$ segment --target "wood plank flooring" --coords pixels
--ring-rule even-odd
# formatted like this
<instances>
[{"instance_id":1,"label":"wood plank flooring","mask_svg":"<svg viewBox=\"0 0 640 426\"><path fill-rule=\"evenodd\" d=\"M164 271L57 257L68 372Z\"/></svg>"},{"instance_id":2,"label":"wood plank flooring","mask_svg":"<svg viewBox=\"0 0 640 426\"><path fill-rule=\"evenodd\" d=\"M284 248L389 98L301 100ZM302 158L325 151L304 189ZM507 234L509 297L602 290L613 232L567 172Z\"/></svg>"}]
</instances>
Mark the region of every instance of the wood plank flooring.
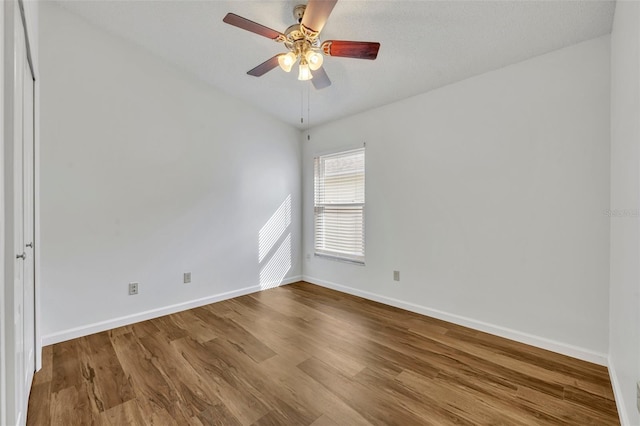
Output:
<instances>
[{"instance_id":1,"label":"wood plank flooring","mask_svg":"<svg viewBox=\"0 0 640 426\"><path fill-rule=\"evenodd\" d=\"M331 425L530 425L534 424L613 425L619 422L607 368L302 282L45 347L43 369L35 375L26 422L30 425Z\"/></svg>"}]
</instances>

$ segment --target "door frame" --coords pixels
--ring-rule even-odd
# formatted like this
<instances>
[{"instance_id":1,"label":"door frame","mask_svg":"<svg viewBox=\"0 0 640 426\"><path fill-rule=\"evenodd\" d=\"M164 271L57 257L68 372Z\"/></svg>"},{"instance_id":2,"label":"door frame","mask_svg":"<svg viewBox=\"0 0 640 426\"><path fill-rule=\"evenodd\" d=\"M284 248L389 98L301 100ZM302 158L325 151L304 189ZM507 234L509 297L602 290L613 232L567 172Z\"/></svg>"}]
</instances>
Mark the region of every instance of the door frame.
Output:
<instances>
[{"instance_id":1,"label":"door frame","mask_svg":"<svg viewBox=\"0 0 640 426\"><path fill-rule=\"evenodd\" d=\"M5 305L6 301L5 258L5 232L4 177L4 173L0 173L0 277L2 280L2 285L0 291L3 298L0 302L0 409L0 424L7 424L6 407L6 364L5 336L6 324L6 312ZM5 99L4 92L4 85L5 79L4 75L5 63L5 40L6 36L5 27L5 7L0 7L0 57L2 61L0 64L0 100ZM0 149L0 164L4 165L5 135L5 125L4 102L0 102L0 131L3 143Z\"/></svg>"},{"instance_id":2,"label":"door frame","mask_svg":"<svg viewBox=\"0 0 640 426\"><path fill-rule=\"evenodd\" d=\"M34 47L37 51L37 2L30 2L25 5L22 0L7 0L0 3L0 33L2 37L0 41L0 99L5 101L0 103L0 133L4 139L0 151L0 162L4 167L4 172L0 173L0 275L2 279L0 307L0 424L24 423L26 419L26 409L19 420L14 410L18 377L8 377L7 373L15 376L14 367L15 358L13 325L14 321L14 286L15 260L14 237L15 233L13 193L22 188L15 188L13 160L14 156L15 102L14 98L15 72L15 58L17 37L24 37L27 60L34 86L33 118L34 152L34 197L34 328L35 340L34 351L36 371L42 366L40 330L40 268L39 185L39 82L37 76L37 66L32 55ZM28 402L29 388L23 396Z\"/></svg>"}]
</instances>

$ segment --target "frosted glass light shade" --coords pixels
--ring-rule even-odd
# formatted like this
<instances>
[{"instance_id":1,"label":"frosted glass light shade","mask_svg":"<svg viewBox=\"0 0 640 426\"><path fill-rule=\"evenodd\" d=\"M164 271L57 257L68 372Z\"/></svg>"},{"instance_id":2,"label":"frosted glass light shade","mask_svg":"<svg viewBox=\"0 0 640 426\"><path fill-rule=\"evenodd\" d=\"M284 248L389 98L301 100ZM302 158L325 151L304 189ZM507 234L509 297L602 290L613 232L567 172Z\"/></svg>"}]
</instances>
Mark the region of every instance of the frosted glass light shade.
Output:
<instances>
[{"instance_id":1,"label":"frosted glass light shade","mask_svg":"<svg viewBox=\"0 0 640 426\"><path fill-rule=\"evenodd\" d=\"M299 68L299 71L298 80L304 81L312 79L313 77L310 70L309 65L305 62L307 61L301 61Z\"/></svg>"},{"instance_id":2,"label":"frosted glass light shade","mask_svg":"<svg viewBox=\"0 0 640 426\"><path fill-rule=\"evenodd\" d=\"M295 54L292 52L287 52L289 53L278 56L278 62L282 70L286 72L290 72L297 58Z\"/></svg>"},{"instance_id":3,"label":"frosted glass light shade","mask_svg":"<svg viewBox=\"0 0 640 426\"><path fill-rule=\"evenodd\" d=\"M308 63L310 69L314 71L318 69L322 66L323 62L323 55L317 52L310 50L306 52L305 57Z\"/></svg>"}]
</instances>

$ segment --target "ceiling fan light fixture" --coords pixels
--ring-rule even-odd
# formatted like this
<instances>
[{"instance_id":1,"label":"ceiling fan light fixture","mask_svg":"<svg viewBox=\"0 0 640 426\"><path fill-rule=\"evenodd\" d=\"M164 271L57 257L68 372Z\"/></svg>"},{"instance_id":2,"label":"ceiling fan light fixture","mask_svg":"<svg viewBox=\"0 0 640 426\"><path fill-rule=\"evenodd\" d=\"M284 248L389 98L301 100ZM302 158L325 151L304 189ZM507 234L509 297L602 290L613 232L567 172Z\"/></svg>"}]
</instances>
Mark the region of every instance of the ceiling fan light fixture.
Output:
<instances>
[{"instance_id":1,"label":"ceiling fan light fixture","mask_svg":"<svg viewBox=\"0 0 640 426\"><path fill-rule=\"evenodd\" d=\"M284 72L290 72L297 62L299 67L298 80L305 81L312 80L313 86L319 90L327 87L332 84L323 67L323 56L341 57L372 60L376 58L381 44L377 42L339 40L320 40L320 33L338 0L307 0L307 4L295 6L293 12L294 17L298 23L289 26L284 32L277 31L256 22L232 13L226 13L223 22L243 30L251 32L284 45L288 52L275 55L247 72L251 76L260 77L279 66Z\"/></svg>"},{"instance_id":2,"label":"ceiling fan light fixture","mask_svg":"<svg viewBox=\"0 0 640 426\"><path fill-rule=\"evenodd\" d=\"M313 78L309 65L305 59L304 57L303 57L300 62L298 80L303 81L311 80Z\"/></svg>"},{"instance_id":3,"label":"ceiling fan light fixture","mask_svg":"<svg viewBox=\"0 0 640 426\"><path fill-rule=\"evenodd\" d=\"M312 50L308 50L305 54L305 59L307 60L309 67L312 71L318 70L323 64L323 58L322 54Z\"/></svg>"},{"instance_id":4,"label":"ceiling fan light fixture","mask_svg":"<svg viewBox=\"0 0 640 426\"><path fill-rule=\"evenodd\" d=\"M278 63L282 70L286 72L290 72L297 59L296 55L292 52L288 52L287 54L283 54L278 57Z\"/></svg>"}]
</instances>

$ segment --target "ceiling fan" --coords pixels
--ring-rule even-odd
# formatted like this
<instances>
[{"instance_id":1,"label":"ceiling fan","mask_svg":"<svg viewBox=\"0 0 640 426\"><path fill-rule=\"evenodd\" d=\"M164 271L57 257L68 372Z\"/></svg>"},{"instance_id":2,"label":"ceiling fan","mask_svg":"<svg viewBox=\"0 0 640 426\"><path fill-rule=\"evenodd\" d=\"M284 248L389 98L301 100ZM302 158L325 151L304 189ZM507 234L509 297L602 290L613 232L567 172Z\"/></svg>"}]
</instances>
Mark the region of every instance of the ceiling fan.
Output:
<instances>
[{"instance_id":1,"label":"ceiling fan","mask_svg":"<svg viewBox=\"0 0 640 426\"><path fill-rule=\"evenodd\" d=\"M309 0L307 5L298 5L294 7L293 14L298 23L290 26L282 33L232 13L228 13L222 20L226 23L271 39L284 44L289 52L276 55L246 73L259 78L279 65L284 71L289 72L295 64L299 61L298 80L311 80L316 89L321 89L329 86L331 82L323 66L323 55L331 56L375 60L381 43L371 42L332 40L320 41L319 36L337 0Z\"/></svg>"}]
</instances>

